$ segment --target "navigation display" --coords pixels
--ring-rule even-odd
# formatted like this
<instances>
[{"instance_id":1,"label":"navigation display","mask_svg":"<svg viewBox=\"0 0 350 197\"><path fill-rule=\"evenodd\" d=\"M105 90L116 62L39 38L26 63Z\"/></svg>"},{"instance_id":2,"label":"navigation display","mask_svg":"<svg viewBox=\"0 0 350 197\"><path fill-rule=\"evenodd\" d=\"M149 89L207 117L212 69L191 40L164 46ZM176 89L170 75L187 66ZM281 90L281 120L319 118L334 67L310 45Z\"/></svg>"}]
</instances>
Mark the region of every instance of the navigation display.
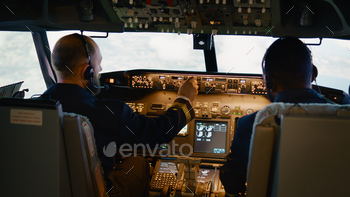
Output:
<instances>
[{"instance_id":1,"label":"navigation display","mask_svg":"<svg viewBox=\"0 0 350 197\"><path fill-rule=\"evenodd\" d=\"M226 146L226 140L228 123L225 121L202 121L196 120L195 123L194 149L194 152L207 153L221 154L225 154L226 152L225 148Z\"/></svg>"}]
</instances>

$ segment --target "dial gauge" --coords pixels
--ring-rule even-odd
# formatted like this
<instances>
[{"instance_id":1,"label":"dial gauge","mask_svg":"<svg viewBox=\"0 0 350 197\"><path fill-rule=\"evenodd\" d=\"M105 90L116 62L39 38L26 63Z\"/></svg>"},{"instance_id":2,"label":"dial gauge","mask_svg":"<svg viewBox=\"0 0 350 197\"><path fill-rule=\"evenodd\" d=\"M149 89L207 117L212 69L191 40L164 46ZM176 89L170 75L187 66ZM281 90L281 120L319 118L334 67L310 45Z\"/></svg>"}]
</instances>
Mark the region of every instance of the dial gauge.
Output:
<instances>
[{"instance_id":1,"label":"dial gauge","mask_svg":"<svg viewBox=\"0 0 350 197\"><path fill-rule=\"evenodd\" d=\"M255 112L250 108L246 111L247 116L248 115L249 115Z\"/></svg>"},{"instance_id":2,"label":"dial gauge","mask_svg":"<svg viewBox=\"0 0 350 197\"><path fill-rule=\"evenodd\" d=\"M230 115L231 110L229 106L226 105L222 107L221 112L223 115Z\"/></svg>"},{"instance_id":3,"label":"dial gauge","mask_svg":"<svg viewBox=\"0 0 350 197\"><path fill-rule=\"evenodd\" d=\"M197 125L196 127L198 131L202 131L205 127L204 125Z\"/></svg>"},{"instance_id":4,"label":"dial gauge","mask_svg":"<svg viewBox=\"0 0 350 197\"><path fill-rule=\"evenodd\" d=\"M209 125L209 127L208 125L206 130L210 132L211 131L213 130L214 126L213 125Z\"/></svg>"}]
</instances>

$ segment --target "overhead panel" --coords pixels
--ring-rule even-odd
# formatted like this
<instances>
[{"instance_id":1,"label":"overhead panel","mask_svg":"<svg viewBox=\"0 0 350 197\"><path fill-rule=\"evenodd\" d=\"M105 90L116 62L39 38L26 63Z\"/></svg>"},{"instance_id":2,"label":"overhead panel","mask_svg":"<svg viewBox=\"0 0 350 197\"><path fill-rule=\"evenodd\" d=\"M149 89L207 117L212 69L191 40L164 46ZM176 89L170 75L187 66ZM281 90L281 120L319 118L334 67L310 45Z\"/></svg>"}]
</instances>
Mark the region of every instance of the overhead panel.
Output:
<instances>
[{"instance_id":1,"label":"overhead panel","mask_svg":"<svg viewBox=\"0 0 350 197\"><path fill-rule=\"evenodd\" d=\"M270 0L189 0L185 1L169 0L148 0L144 1L140 0L112 0L111 5L117 16L124 24L124 31L146 31L167 33L210 34L234 34L243 35L247 34L258 35L266 35L271 33L271 19Z\"/></svg>"}]
</instances>

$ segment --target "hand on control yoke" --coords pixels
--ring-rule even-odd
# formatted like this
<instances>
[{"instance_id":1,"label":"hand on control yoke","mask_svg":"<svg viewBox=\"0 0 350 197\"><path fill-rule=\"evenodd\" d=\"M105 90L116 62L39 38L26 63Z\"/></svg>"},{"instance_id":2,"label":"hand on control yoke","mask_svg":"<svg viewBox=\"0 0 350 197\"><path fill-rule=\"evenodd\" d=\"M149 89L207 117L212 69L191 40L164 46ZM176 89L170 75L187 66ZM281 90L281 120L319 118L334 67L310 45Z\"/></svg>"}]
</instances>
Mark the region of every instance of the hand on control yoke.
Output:
<instances>
[{"instance_id":1,"label":"hand on control yoke","mask_svg":"<svg viewBox=\"0 0 350 197\"><path fill-rule=\"evenodd\" d=\"M198 93L198 87L197 82L194 77L191 77L179 88L178 93L179 96L184 96L186 97L192 102Z\"/></svg>"}]
</instances>

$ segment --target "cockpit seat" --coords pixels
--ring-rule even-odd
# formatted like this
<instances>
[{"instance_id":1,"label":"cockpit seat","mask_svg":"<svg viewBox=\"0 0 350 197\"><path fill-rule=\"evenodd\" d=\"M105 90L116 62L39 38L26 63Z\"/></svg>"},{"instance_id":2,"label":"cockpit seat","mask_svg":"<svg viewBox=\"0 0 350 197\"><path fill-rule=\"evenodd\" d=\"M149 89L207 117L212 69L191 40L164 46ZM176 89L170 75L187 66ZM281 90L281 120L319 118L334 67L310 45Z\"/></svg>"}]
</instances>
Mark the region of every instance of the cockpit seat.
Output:
<instances>
[{"instance_id":1,"label":"cockpit seat","mask_svg":"<svg viewBox=\"0 0 350 197\"><path fill-rule=\"evenodd\" d=\"M93 129L87 118L79 115L63 113L61 105L56 101L7 98L2 98L0 102L0 154L2 158L0 164L0 196L40 196L73 197L98 197L107 196L107 193L94 141Z\"/></svg>"},{"instance_id":2,"label":"cockpit seat","mask_svg":"<svg viewBox=\"0 0 350 197\"><path fill-rule=\"evenodd\" d=\"M296 104L272 103L265 108L259 111L255 120L250 150L247 179L247 197L306 197L315 196L319 197L338 196L350 196L350 172L349 168L350 164L350 105L324 104Z\"/></svg>"}]
</instances>

